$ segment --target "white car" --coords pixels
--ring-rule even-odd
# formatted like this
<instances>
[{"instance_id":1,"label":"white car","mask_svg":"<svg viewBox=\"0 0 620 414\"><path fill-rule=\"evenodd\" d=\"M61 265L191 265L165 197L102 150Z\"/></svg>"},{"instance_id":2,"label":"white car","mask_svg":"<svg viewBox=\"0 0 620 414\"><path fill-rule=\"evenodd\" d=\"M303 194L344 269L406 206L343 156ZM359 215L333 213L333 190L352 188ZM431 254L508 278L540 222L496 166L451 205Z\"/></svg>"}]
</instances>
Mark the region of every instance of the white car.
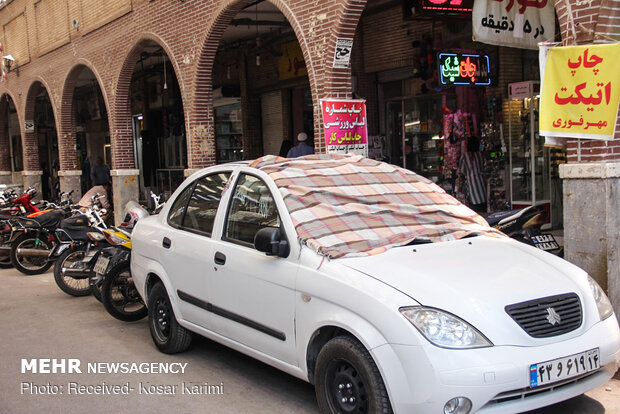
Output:
<instances>
[{"instance_id":1,"label":"white car","mask_svg":"<svg viewBox=\"0 0 620 414\"><path fill-rule=\"evenodd\" d=\"M557 257L507 237L487 226L483 219L424 178L391 165L359 157L313 155L291 160L267 156L255 161L219 165L196 172L176 190L159 215L140 220L132 235L131 269L136 286L148 307L150 331L156 346L165 354L187 350L193 333L205 336L314 384L321 413L511 413L527 411L574 397L605 383L618 369L620 358L620 334L616 317L605 293L584 271Z\"/></svg>"}]
</instances>

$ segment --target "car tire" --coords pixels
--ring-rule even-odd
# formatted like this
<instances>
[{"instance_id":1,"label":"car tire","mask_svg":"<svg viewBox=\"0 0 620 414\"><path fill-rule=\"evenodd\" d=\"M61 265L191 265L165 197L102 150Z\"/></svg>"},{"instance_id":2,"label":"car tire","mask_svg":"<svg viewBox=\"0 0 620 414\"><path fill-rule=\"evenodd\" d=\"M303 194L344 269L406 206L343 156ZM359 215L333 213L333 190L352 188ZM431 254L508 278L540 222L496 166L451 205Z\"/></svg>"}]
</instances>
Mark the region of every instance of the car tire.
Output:
<instances>
[{"instance_id":1,"label":"car tire","mask_svg":"<svg viewBox=\"0 0 620 414\"><path fill-rule=\"evenodd\" d=\"M315 369L315 390L320 412L325 413L379 413L386 414L393 413L386 388L380 373L368 350L356 339L346 336L340 336L332 339L319 352Z\"/></svg>"},{"instance_id":2,"label":"car tire","mask_svg":"<svg viewBox=\"0 0 620 414\"><path fill-rule=\"evenodd\" d=\"M192 333L180 325L176 319L171 303L163 283L156 283L151 289L148 300L148 315L149 327L152 338L156 346L161 352L169 354L185 351L191 345Z\"/></svg>"}]
</instances>

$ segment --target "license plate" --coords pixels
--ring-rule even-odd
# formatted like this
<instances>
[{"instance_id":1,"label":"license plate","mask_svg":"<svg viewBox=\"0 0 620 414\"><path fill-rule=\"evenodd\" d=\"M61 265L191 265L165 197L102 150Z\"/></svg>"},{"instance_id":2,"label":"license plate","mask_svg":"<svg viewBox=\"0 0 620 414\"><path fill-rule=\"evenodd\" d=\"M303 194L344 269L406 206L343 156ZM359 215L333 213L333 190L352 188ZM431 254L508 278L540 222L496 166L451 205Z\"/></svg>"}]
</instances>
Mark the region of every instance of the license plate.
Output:
<instances>
[{"instance_id":1,"label":"license plate","mask_svg":"<svg viewBox=\"0 0 620 414\"><path fill-rule=\"evenodd\" d=\"M534 246L545 251L559 249L559 246L555 239L553 235L549 234L539 234L541 235L531 236L531 239L534 244Z\"/></svg>"},{"instance_id":2,"label":"license plate","mask_svg":"<svg viewBox=\"0 0 620 414\"><path fill-rule=\"evenodd\" d=\"M103 275L105 274L109 263L109 258L104 256L100 256L94 266L93 269L95 273Z\"/></svg>"},{"instance_id":3,"label":"license plate","mask_svg":"<svg viewBox=\"0 0 620 414\"><path fill-rule=\"evenodd\" d=\"M599 349L597 348L569 356L535 364L530 365L530 387L532 388L557 382L581 375L596 370L600 368L599 353Z\"/></svg>"}]
</instances>

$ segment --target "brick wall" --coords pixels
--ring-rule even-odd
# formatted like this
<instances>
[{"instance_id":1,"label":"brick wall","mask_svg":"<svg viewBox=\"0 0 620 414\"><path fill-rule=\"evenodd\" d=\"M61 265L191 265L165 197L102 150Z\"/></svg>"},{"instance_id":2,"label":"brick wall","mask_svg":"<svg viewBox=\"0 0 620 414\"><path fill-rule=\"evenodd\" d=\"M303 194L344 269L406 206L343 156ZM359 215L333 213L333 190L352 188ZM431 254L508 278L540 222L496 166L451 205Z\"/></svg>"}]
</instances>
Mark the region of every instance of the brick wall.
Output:
<instances>
[{"instance_id":1,"label":"brick wall","mask_svg":"<svg viewBox=\"0 0 620 414\"><path fill-rule=\"evenodd\" d=\"M592 0L583 2L572 0L568 3L563 0L556 0L555 5L562 34L563 44L567 45L608 42L613 40L620 41L620 0ZM614 140L608 141L581 140L573 139L567 140L567 159L568 163L577 162L595 162L620 161L620 118L617 118Z\"/></svg>"},{"instance_id":2,"label":"brick wall","mask_svg":"<svg viewBox=\"0 0 620 414\"><path fill-rule=\"evenodd\" d=\"M38 80L47 89L54 112L58 131L63 169L75 168L74 134L71 116L71 82L77 66L89 66L99 82L107 108L110 134L112 139L113 168L134 168L129 93L131 76L137 57L146 42L156 42L164 49L171 61L180 87L185 113L190 169L215 163L213 115L211 99L214 57L222 34L233 17L253 0L191 0L179 1L157 0L67 0L66 21L64 5L49 14L41 12L50 1L14 0L0 9L1 34L6 53L16 57L18 68L10 73L6 82L0 85L0 96L10 92L22 119L32 119L33 100L29 98L32 85ZM399 7L370 14L359 25L359 19L366 6L366 0L270 0L288 19L303 52L314 103L315 137L322 137L323 130L318 102L323 97L350 97L351 85L351 69L332 69L334 45L337 38L353 38L361 32L366 49L361 57L365 69L358 74L358 91L366 96L370 106L375 99L369 85L372 80L368 73L411 64L416 52L410 43L429 30L429 22L403 22ZM602 41L590 31L618 38L618 20L619 2L610 0L570 1L572 15L582 28L573 30L564 0L557 0L556 4L564 41L569 45L575 37L579 42ZM582 155L587 154L590 160L620 159L619 135L604 148L595 143L582 143ZM36 144L30 134L23 134L25 170L38 169ZM42 37L42 27L52 27L54 36ZM394 55L377 59L378 50L388 51ZM324 150L323 140L316 140L318 152ZM569 142L569 153L573 154L576 143ZM52 19L59 26L52 25L46 18ZM250 104L259 107L258 100ZM246 125L255 129L259 125Z\"/></svg>"}]
</instances>

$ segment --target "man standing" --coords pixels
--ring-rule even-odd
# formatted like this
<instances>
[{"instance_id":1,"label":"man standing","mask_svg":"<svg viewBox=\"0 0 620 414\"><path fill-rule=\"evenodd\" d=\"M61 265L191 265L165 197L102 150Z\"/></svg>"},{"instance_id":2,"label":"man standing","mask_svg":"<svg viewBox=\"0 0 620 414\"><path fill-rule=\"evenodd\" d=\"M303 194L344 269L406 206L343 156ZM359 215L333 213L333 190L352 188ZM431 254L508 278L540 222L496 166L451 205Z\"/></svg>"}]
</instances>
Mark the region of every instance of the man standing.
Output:
<instances>
[{"instance_id":1,"label":"man standing","mask_svg":"<svg viewBox=\"0 0 620 414\"><path fill-rule=\"evenodd\" d=\"M93 185L102 185L111 181L110 172L110 168L106 165L103 164L103 160L101 156L97 156L96 161L96 165L92 168L91 173L91 179Z\"/></svg>"},{"instance_id":2,"label":"man standing","mask_svg":"<svg viewBox=\"0 0 620 414\"><path fill-rule=\"evenodd\" d=\"M293 158L302 156L307 155L314 154L314 148L306 143L308 137L305 132L300 132L297 137L298 144L294 147L288 151L287 158Z\"/></svg>"}]
</instances>

